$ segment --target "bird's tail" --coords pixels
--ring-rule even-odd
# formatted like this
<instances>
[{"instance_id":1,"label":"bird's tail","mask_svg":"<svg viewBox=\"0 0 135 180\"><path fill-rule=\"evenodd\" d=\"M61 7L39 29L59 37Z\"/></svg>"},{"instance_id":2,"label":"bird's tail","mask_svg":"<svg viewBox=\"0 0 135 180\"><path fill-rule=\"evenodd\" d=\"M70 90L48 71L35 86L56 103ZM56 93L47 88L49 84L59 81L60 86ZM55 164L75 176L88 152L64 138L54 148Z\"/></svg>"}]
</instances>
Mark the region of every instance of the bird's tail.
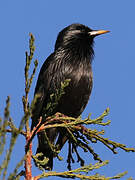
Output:
<instances>
[{"instance_id":1,"label":"bird's tail","mask_svg":"<svg viewBox=\"0 0 135 180\"><path fill-rule=\"evenodd\" d=\"M37 156L38 160L42 161L42 159L43 161L45 157L48 158L48 162L45 164L41 164L40 162L40 166L46 170L52 170L53 166L53 156L54 158L53 151L52 152L51 148L48 143L46 137L46 135L48 139L51 144L54 144L56 138L58 133L56 128L52 128L45 131L41 132L38 133L38 147L36 153L36 154L41 153L43 154L39 156ZM35 165L38 166L37 164L39 163L36 161L35 160Z\"/></svg>"}]
</instances>

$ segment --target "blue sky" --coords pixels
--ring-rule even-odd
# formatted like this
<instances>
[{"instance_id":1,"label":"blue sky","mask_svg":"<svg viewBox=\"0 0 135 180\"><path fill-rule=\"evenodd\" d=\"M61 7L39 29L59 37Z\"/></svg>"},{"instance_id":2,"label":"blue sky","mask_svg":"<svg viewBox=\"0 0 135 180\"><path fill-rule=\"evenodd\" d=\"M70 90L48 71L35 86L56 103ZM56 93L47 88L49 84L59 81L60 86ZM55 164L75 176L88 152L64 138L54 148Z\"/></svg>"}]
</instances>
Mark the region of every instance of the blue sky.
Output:
<instances>
[{"instance_id":1,"label":"blue sky","mask_svg":"<svg viewBox=\"0 0 135 180\"><path fill-rule=\"evenodd\" d=\"M95 57L93 63L94 86L90 100L82 116L86 117L91 111L93 119L98 116L108 107L110 107L110 113L107 119L111 119L111 125L105 128L106 133L105 137L110 137L112 140L126 144L130 147L135 147L134 142L135 122L134 118L135 106L135 85L134 81L135 73L135 48L134 44L135 38L135 13L134 9L135 5L135 0L125 1L121 0L117 1L115 0L111 1L105 0L99 1L83 0L70 0L66 1L60 0L55 1L49 0L37 0L39 1L25 0L21 1L15 0L1 0L0 5L0 57L1 61L0 72L0 80L1 84L0 91L0 117L2 115L7 95L10 95L11 99L11 115L17 126L23 114L21 99L24 92L24 77L25 51L28 50L28 46L29 32L32 32L35 37L36 50L35 55L39 62L38 69L34 80L29 98L32 99L36 81L40 69L44 61L51 52L53 52L55 40L59 31L69 24L77 22L84 24L94 29L103 29L110 30L110 33L100 36L95 39ZM110 164L99 171L100 173L108 176L112 176L119 172L128 171L128 175L123 178L124 179L131 176L135 178L135 153L126 153L121 150L118 150L119 154L114 155L100 143L94 146L97 152L99 153L103 160L109 160ZM15 152L13 155L12 167L16 164L16 159L19 160L23 154L24 146L24 142L23 137L18 140ZM60 164L55 160L55 170L64 170L64 163ZM67 146L65 146L62 155L65 156ZM34 174L38 174L40 172L34 167ZM90 162L94 163L94 162L90 156ZM50 180L55 178L49 178Z\"/></svg>"}]
</instances>

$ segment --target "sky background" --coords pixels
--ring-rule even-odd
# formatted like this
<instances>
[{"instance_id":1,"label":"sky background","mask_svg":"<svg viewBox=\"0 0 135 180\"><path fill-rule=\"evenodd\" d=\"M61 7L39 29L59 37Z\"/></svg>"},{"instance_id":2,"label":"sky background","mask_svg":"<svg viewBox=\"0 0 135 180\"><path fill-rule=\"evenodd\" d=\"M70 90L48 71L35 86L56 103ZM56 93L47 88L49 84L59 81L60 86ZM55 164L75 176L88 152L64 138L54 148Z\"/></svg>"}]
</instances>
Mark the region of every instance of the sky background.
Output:
<instances>
[{"instance_id":1,"label":"sky background","mask_svg":"<svg viewBox=\"0 0 135 180\"><path fill-rule=\"evenodd\" d=\"M89 103L83 113L83 118L87 117L90 112L92 113L92 118L97 118L108 106L110 109L110 113L107 119L111 119L111 125L107 127L102 127L99 129L105 129L105 136L115 141L125 144L129 147L135 147L134 141L135 133L135 94L135 84L134 82L135 76L135 1L133 0L116 0L101 0L91 1L93 0L70 0L66 1L60 0L40 0L36 1L32 0L24 0L20 1L16 0L1 0L0 4L0 80L1 84L0 89L0 116L3 116L3 112L7 95L11 96L11 115L17 127L23 115L22 103L21 100L24 93L24 78L25 52L28 48L29 32L32 32L35 37L35 41L36 47L35 56L38 60L39 64L29 97L30 101L32 100L35 86L39 71L45 59L53 52L54 46L58 32L68 25L76 22L84 24L94 29L101 29L110 30L110 33L95 38L95 57L93 63L93 71L94 85ZM102 167L100 170L93 171L108 176L112 176L116 174L127 170L129 174L121 179L126 179L131 176L135 179L135 153L127 153L121 150L118 150L119 154L115 155L108 149L104 147L100 142L96 145L92 145L103 160L108 160L111 162L106 167ZM18 141L12 156L12 162L9 167L11 172L15 165L22 157L24 153L24 148L25 142L23 137L19 137ZM66 170L66 162L59 163L56 159L54 162L54 170L61 171ZM86 155L87 163L94 163L92 156ZM61 154L64 158L67 154L67 146L65 146ZM33 170L33 175L41 173L35 166ZM61 178L50 177L49 180ZM34 144L36 147L36 139ZM72 167L79 167L75 165Z\"/></svg>"}]
</instances>

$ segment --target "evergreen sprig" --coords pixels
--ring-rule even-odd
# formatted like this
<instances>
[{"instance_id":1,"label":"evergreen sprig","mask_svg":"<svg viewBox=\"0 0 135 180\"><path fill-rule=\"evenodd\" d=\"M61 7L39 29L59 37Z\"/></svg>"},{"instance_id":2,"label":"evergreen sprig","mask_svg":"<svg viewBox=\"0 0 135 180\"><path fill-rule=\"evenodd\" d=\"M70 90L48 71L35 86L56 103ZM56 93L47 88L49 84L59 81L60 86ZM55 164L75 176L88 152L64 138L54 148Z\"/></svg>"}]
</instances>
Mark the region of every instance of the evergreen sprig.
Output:
<instances>
[{"instance_id":1,"label":"evergreen sprig","mask_svg":"<svg viewBox=\"0 0 135 180\"><path fill-rule=\"evenodd\" d=\"M90 164L86 166L80 167L82 168L76 168L78 169L68 171L60 172L50 171L52 172L43 172L42 174L35 177L34 176L34 180L39 180L37 179L45 178L51 176L56 176L64 178L70 178L74 179L77 178L81 180L83 179L84 180L104 180L119 179L123 177L123 176L127 174L127 172L124 172L116 175L112 177L106 177L102 175L97 174L97 173L94 175L86 175L87 173L96 169L100 169L99 168L108 164L108 161L103 161L105 162L99 163L93 164L95 165ZM82 173L84 174L81 174Z\"/></svg>"},{"instance_id":2,"label":"evergreen sprig","mask_svg":"<svg viewBox=\"0 0 135 180\"><path fill-rule=\"evenodd\" d=\"M101 158L99 156L95 151L89 144L92 143L96 143L100 142L113 152L115 154L117 153L116 149L119 148L127 152L135 152L135 149L126 147L126 145L110 140L109 139L102 136L105 133L102 131L98 131L98 130L85 127L84 125L93 124L93 125L97 124L105 126L106 125L107 127L108 123L104 123L103 121L104 117L108 115L109 111L108 107L99 117L93 120L89 117L83 120L79 118L67 117L60 113L56 113L56 114L52 116L47 118L47 121L43 124L42 124L38 130L38 132L43 131L46 129L59 127L60 128L64 128L66 133L65 133L69 142L70 148L71 146L73 150L69 150L71 149L69 148L68 158L67 163L68 161L68 168L71 169L71 162L74 162L74 160L71 152L75 152L80 163L82 165L84 165L85 160L81 158L78 151L78 147L80 147L84 152L88 152L92 155L94 160L96 160L100 162L102 162ZM53 145L51 148L52 152L56 154L57 150L57 146Z\"/></svg>"}]
</instances>

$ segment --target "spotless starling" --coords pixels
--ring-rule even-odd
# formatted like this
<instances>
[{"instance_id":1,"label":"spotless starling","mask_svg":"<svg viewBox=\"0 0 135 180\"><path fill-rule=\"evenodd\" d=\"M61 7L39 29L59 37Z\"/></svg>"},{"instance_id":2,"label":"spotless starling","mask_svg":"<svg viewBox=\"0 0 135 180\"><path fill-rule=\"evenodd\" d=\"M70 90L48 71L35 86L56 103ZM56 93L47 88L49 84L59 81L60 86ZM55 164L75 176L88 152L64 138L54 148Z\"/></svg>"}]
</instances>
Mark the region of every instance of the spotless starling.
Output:
<instances>
[{"instance_id":1,"label":"spotless starling","mask_svg":"<svg viewBox=\"0 0 135 180\"><path fill-rule=\"evenodd\" d=\"M34 109L32 113L32 128L38 124L40 117L43 117L45 123L47 117L59 112L67 116L78 118L77 117L81 114L85 108L88 102L91 92L93 83L92 68L92 61L94 54L93 46L94 42L94 38L99 35L110 31L104 30L94 30L82 24L71 24L65 28L59 33L55 44L55 48L53 53L46 59L40 71L35 90L35 95L40 94L35 105ZM43 160L45 156L49 159L48 164L42 165L44 169L48 170L52 170L53 166L53 159L54 155L48 144L46 140L46 134L51 144L55 145L61 149L66 141L66 129L65 131L60 128L51 128L45 131L43 131L38 133L38 144L37 153L42 153L42 156L40 156L40 160ZM65 82L66 79L70 79L69 84L64 90L64 92L59 99L51 112L48 108L48 103L54 103L51 97L52 94L56 94L56 91L61 88L61 82Z\"/></svg>"}]
</instances>

